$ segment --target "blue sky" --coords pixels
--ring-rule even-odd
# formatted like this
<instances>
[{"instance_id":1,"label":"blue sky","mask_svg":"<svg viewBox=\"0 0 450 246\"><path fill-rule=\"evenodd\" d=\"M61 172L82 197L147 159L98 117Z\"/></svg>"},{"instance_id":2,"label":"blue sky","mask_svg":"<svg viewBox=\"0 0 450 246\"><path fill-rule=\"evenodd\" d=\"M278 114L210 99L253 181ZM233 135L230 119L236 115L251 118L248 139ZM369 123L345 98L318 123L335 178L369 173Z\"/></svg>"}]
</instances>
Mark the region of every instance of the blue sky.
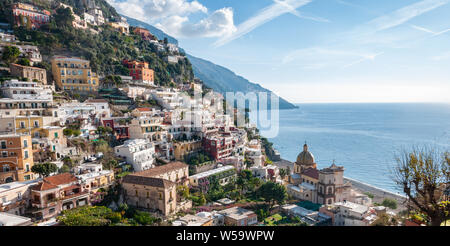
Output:
<instances>
[{"instance_id":1,"label":"blue sky","mask_svg":"<svg viewBox=\"0 0 450 246\"><path fill-rule=\"evenodd\" d=\"M108 0L119 12L157 26L178 39L181 47L191 54L224 66L253 82L258 83L293 102L450 102L450 0L237 0Z\"/></svg>"}]
</instances>

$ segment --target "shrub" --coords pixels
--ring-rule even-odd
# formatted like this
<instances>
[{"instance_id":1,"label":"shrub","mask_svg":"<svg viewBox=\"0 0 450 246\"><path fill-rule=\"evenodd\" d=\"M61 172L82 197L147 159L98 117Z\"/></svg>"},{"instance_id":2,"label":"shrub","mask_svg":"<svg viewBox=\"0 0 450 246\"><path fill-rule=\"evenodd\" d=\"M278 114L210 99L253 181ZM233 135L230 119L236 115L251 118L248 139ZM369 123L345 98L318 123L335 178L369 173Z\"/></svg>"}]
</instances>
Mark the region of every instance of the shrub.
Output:
<instances>
[{"instance_id":1,"label":"shrub","mask_svg":"<svg viewBox=\"0 0 450 246\"><path fill-rule=\"evenodd\" d=\"M387 198L385 198L382 203L381 205L392 209L397 209L397 201L393 199Z\"/></svg>"}]
</instances>

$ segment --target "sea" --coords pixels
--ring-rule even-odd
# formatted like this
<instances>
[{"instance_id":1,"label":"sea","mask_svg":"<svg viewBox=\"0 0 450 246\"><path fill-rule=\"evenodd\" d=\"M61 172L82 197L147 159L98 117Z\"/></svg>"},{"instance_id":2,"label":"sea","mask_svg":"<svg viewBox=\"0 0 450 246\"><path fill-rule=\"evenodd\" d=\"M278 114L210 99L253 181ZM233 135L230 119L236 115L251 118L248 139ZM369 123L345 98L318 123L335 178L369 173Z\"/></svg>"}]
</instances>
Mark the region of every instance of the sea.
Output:
<instances>
[{"instance_id":1,"label":"sea","mask_svg":"<svg viewBox=\"0 0 450 246\"><path fill-rule=\"evenodd\" d=\"M301 151L305 142L314 156L319 168L327 167L334 163L345 168L344 176L397 193L401 192L393 180L392 170L396 163L395 156L402 151L410 149L415 146L425 146L435 148L441 151L450 149L450 104L426 103L381 103L353 104L338 103L332 104L297 104L298 109L286 110L279 110L279 130L277 135L268 139L280 153L282 158L294 162Z\"/></svg>"}]
</instances>

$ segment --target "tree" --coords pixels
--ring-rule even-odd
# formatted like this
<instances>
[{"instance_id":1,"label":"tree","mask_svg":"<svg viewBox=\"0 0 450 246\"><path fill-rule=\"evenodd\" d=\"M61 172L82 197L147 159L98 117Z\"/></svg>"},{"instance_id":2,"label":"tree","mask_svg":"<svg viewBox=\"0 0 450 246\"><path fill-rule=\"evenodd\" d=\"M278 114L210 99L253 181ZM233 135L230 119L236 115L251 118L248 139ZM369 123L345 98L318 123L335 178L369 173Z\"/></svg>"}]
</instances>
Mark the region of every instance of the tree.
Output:
<instances>
[{"instance_id":1,"label":"tree","mask_svg":"<svg viewBox=\"0 0 450 246\"><path fill-rule=\"evenodd\" d=\"M282 168L279 170L279 174L282 179L284 179L286 177L287 173L287 169Z\"/></svg>"},{"instance_id":2,"label":"tree","mask_svg":"<svg viewBox=\"0 0 450 246\"><path fill-rule=\"evenodd\" d=\"M396 157L397 165L394 169L394 180L406 195L409 201L407 205L410 209L417 210L426 215L433 226L439 226L445 219L448 215L449 206L442 206L443 193L450 180L450 153L440 153L435 150L428 148L418 148L414 147L411 152L404 150L400 155Z\"/></svg>"},{"instance_id":3,"label":"tree","mask_svg":"<svg viewBox=\"0 0 450 246\"><path fill-rule=\"evenodd\" d=\"M381 205L385 207L387 207L393 209L397 209L397 201L393 199L387 198L385 198L382 203Z\"/></svg>"},{"instance_id":4,"label":"tree","mask_svg":"<svg viewBox=\"0 0 450 246\"><path fill-rule=\"evenodd\" d=\"M73 130L69 128L65 128L63 131L64 136L72 136L73 134Z\"/></svg>"},{"instance_id":5,"label":"tree","mask_svg":"<svg viewBox=\"0 0 450 246\"><path fill-rule=\"evenodd\" d=\"M54 173L58 171L58 168L56 164L52 163L44 163L40 164L37 164L33 166L32 166L31 170L33 173L37 173L42 176L44 177L48 177L51 173Z\"/></svg>"},{"instance_id":6,"label":"tree","mask_svg":"<svg viewBox=\"0 0 450 246\"><path fill-rule=\"evenodd\" d=\"M177 192L179 197L181 197L185 199L189 198L190 194L189 187L184 185L181 185L177 187Z\"/></svg>"},{"instance_id":7,"label":"tree","mask_svg":"<svg viewBox=\"0 0 450 246\"><path fill-rule=\"evenodd\" d=\"M75 130L72 131L72 132L75 137L79 137L77 136L81 135L81 131L77 129Z\"/></svg>"},{"instance_id":8,"label":"tree","mask_svg":"<svg viewBox=\"0 0 450 246\"><path fill-rule=\"evenodd\" d=\"M106 226L111 224L111 220L106 218L110 218L114 217L113 211L107 207L97 206L84 206L73 209L63 211L62 216L57 217L57 220L61 222L64 226Z\"/></svg>"},{"instance_id":9,"label":"tree","mask_svg":"<svg viewBox=\"0 0 450 246\"><path fill-rule=\"evenodd\" d=\"M56 10L56 14L53 15L54 19L54 21L59 25L57 26L66 27L72 27L72 24L74 20L74 16L72 14L72 10L71 12L70 8L65 8L61 7Z\"/></svg>"},{"instance_id":10,"label":"tree","mask_svg":"<svg viewBox=\"0 0 450 246\"><path fill-rule=\"evenodd\" d=\"M202 193L199 200L199 205L202 206L206 204L206 198L204 194Z\"/></svg>"},{"instance_id":11,"label":"tree","mask_svg":"<svg viewBox=\"0 0 450 246\"><path fill-rule=\"evenodd\" d=\"M21 53L20 52L19 48L18 48L15 46L5 46L3 49L2 59L6 62L9 63L14 63L15 61Z\"/></svg>"},{"instance_id":12,"label":"tree","mask_svg":"<svg viewBox=\"0 0 450 246\"><path fill-rule=\"evenodd\" d=\"M140 224L145 226L146 225L151 225L160 221L158 219L153 217L148 213L146 212L136 211L136 212L133 218L136 222Z\"/></svg>"},{"instance_id":13,"label":"tree","mask_svg":"<svg viewBox=\"0 0 450 246\"><path fill-rule=\"evenodd\" d=\"M277 183L275 183L270 181L265 183L258 189L258 193L260 197L264 198L264 199L269 206L269 210L271 210L275 204L276 203L281 204L285 203L284 202L287 198L287 192L285 187Z\"/></svg>"},{"instance_id":14,"label":"tree","mask_svg":"<svg viewBox=\"0 0 450 246\"><path fill-rule=\"evenodd\" d=\"M20 65L26 66L30 66L31 64L29 59L25 58L21 58L17 63Z\"/></svg>"},{"instance_id":15,"label":"tree","mask_svg":"<svg viewBox=\"0 0 450 246\"><path fill-rule=\"evenodd\" d=\"M64 165L60 168L59 168L58 172L59 174L63 173L67 173L71 171L70 170L69 166L62 164Z\"/></svg>"},{"instance_id":16,"label":"tree","mask_svg":"<svg viewBox=\"0 0 450 246\"><path fill-rule=\"evenodd\" d=\"M108 161L107 161L105 165L104 165L106 169L110 170L114 170L115 168L119 167L119 163L116 159L112 159Z\"/></svg>"}]
</instances>

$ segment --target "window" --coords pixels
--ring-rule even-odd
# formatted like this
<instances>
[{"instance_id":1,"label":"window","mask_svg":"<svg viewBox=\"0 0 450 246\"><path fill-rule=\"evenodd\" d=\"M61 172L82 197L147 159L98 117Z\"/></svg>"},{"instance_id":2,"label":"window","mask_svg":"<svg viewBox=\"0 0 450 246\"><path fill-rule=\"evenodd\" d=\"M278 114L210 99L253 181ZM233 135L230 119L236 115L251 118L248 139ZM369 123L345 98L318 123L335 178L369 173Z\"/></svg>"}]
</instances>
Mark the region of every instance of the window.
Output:
<instances>
[{"instance_id":1,"label":"window","mask_svg":"<svg viewBox=\"0 0 450 246\"><path fill-rule=\"evenodd\" d=\"M26 164L26 172L30 172L30 168L29 164Z\"/></svg>"},{"instance_id":2,"label":"window","mask_svg":"<svg viewBox=\"0 0 450 246\"><path fill-rule=\"evenodd\" d=\"M29 158L29 155L28 150L25 150L24 153L24 157L25 159Z\"/></svg>"},{"instance_id":3,"label":"window","mask_svg":"<svg viewBox=\"0 0 450 246\"><path fill-rule=\"evenodd\" d=\"M1 141L1 149L6 149L7 148L6 143L6 141Z\"/></svg>"},{"instance_id":4,"label":"window","mask_svg":"<svg viewBox=\"0 0 450 246\"><path fill-rule=\"evenodd\" d=\"M8 152L7 151L3 151L2 154L3 159L4 158L8 157Z\"/></svg>"}]
</instances>

